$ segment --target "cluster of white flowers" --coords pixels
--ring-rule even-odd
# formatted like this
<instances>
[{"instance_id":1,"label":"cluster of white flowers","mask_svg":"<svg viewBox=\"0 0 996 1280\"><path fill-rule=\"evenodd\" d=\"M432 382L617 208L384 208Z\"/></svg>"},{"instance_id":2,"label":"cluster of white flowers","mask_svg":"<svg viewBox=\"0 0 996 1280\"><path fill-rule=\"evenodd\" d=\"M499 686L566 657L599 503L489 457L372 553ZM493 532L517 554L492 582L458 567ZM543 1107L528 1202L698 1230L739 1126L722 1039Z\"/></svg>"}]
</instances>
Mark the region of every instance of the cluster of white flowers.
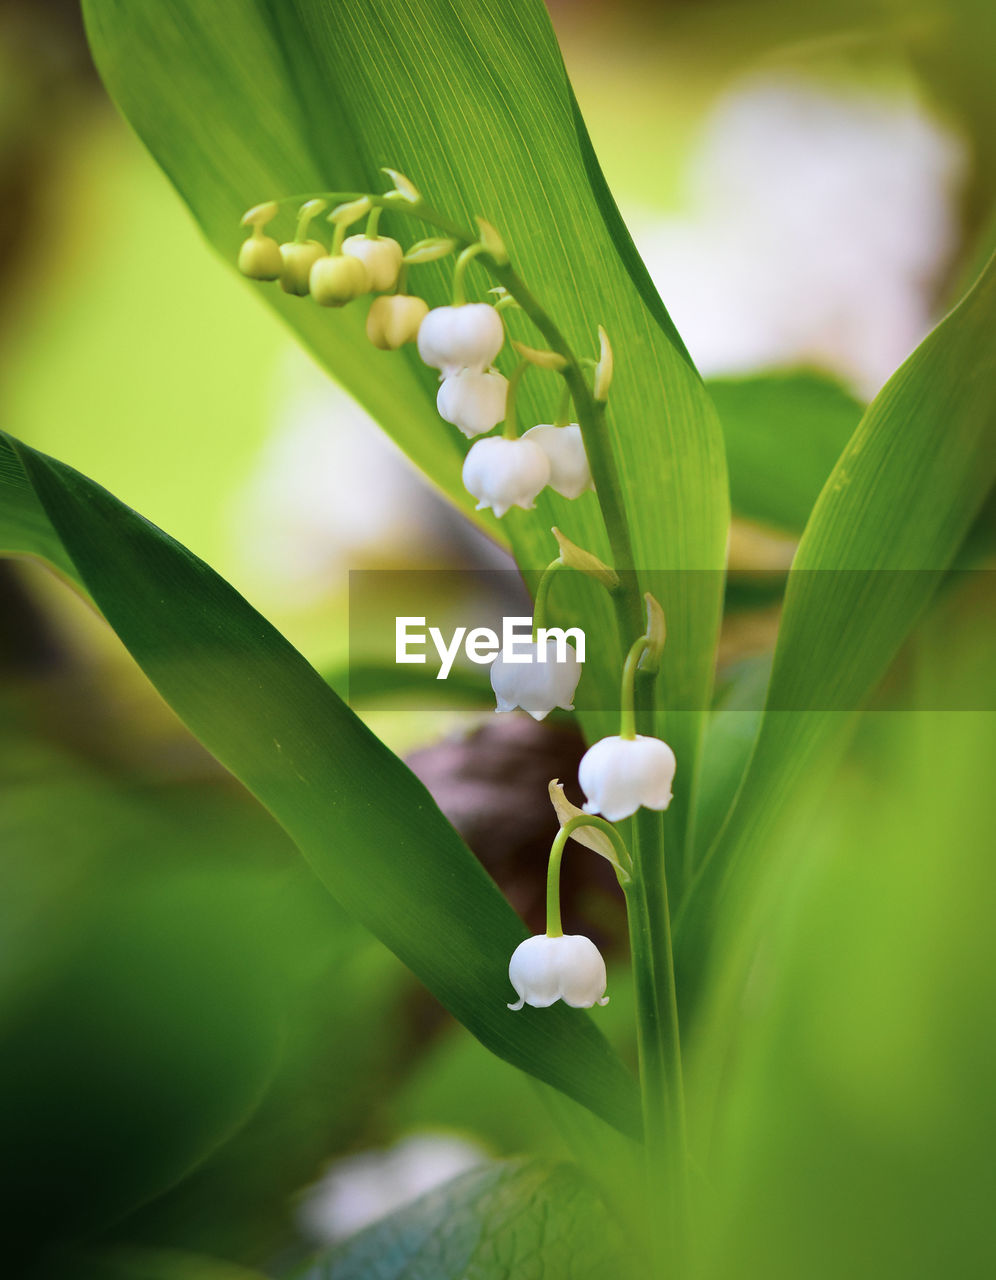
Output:
<instances>
[{"instance_id":1,"label":"cluster of white flowers","mask_svg":"<svg viewBox=\"0 0 996 1280\"><path fill-rule=\"evenodd\" d=\"M504 343L504 325L495 307L479 302L435 308L422 320L417 347L424 362L442 373L436 408L443 419L458 428L469 440L487 433L506 420L510 382L492 366ZM464 485L478 501L478 509L492 509L499 518L514 506L531 510L539 493L548 486L567 498L576 498L594 486L578 423L564 425L538 424L520 437L500 437L476 441L467 454L463 470Z\"/></svg>"},{"instance_id":2,"label":"cluster of white flowers","mask_svg":"<svg viewBox=\"0 0 996 1280\"><path fill-rule=\"evenodd\" d=\"M464 302L463 271L473 254L488 251L497 262L505 251L495 230L483 222L481 243L465 249L455 268L453 305L429 309L423 299L405 292L407 266L450 253L458 240L421 241L406 254L397 240L377 234L381 207L376 197L363 196L336 207L329 216L335 227L331 250L307 235L312 220L328 206L323 198L308 199L299 210L295 239L280 245L263 231L279 210L273 201L250 209L242 221L252 229L239 254L239 268L252 279L278 282L286 293L310 297L321 306L340 307L364 294L374 292L365 328L374 346L389 351L415 341L422 360L441 374L436 406L441 417L473 441L464 461L463 481L482 509L490 509L500 518L513 506L529 510L547 485L570 500L594 486L579 422L567 422L570 397L566 398L555 423L539 423L519 436L514 405L517 384L529 362L564 369L565 356L517 346L524 360L509 380L493 367L505 343L505 327L497 305ZM570 833L564 824L551 852L551 885L557 876L563 845L579 824L601 825L603 839L619 839L607 824L632 816L641 806L662 811L670 804L676 757L664 741L634 733L632 681L636 663L663 643L663 613L649 596L647 633L634 643L624 668L621 735L598 740L585 754L579 766L579 782L587 800L583 810L574 810ZM606 969L596 946L586 937L561 933L558 888L550 891L547 933L522 941L511 958L508 975L519 999L508 1008L545 1007L557 1001L583 1008L605 1003ZM557 707L572 711L583 659L564 637L547 637L539 624L541 584L534 641L513 654L502 652L492 663L491 678L499 713L521 708L540 720ZM566 566L587 573L613 591L620 580L612 569L553 529L562 553L546 572ZM599 329L601 352L595 371L593 396L604 403L611 378L612 356L606 333ZM392 195L418 206L420 198L406 178L393 173L397 186ZM365 234L345 236L347 226L368 215ZM611 859L622 877L622 864L589 837L577 837ZM476 440L503 424L503 435ZM661 619L660 637L655 632L654 609Z\"/></svg>"},{"instance_id":3,"label":"cluster of white flowers","mask_svg":"<svg viewBox=\"0 0 996 1280\"><path fill-rule=\"evenodd\" d=\"M300 207L296 239L281 244L265 234L264 228L279 212L275 202L258 205L244 214L243 223L252 229L238 256L241 273L260 281L279 281L285 293L311 297L321 306L341 307L366 293L377 292L368 312L365 332L377 348L392 351L414 341L424 362L441 372L436 408L443 420L457 427L469 439L484 435L506 420L510 381L492 366L505 343L504 323L495 307L485 303L462 303L430 309L422 298L404 292L405 254L399 242L376 233L376 220L365 233L342 239L338 228L331 252L319 241L306 236L311 220L326 208L324 200L314 198ZM547 486L573 500L594 486L579 423L535 425L524 434L477 441L468 451L463 472L464 483L480 509L490 509L500 518L513 506L531 510L539 493ZM353 218L371 209L369 200L346 207ZM341 208L329 216L343 217Z\"/></svg>"}]
</instances>

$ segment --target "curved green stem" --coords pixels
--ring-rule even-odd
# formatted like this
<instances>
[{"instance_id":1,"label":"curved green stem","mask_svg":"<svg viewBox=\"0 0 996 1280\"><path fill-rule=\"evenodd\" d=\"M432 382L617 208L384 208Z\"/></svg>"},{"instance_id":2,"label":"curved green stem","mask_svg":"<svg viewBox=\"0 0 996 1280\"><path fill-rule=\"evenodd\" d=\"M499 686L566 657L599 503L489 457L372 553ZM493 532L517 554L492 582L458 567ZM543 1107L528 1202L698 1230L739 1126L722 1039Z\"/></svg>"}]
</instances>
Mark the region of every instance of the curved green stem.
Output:
<instances>
[{"instance_id":1,"label":"curved green stem","mask_svg":"<svg viewBox=\"0 0 996 1280\"><path fill-rule=\"evenodd\" d=\"M491 272L495 279L510 292L545 339L549 348L563 357L566 362L562 374L573 398L612 552L614 568L623 576L623 587L618 597L623 636L642 632L642 603L634 572L635 562L620 480L613 453L605 431L604 406L595 401L580 364L558 328L510 265L491 263Z\"/></svg>"},{"instance_id":2,"label":"curved green stem","mask_svg":"<svg viewBox=\"0 0 996 1280\"><path fill-rule=\"evenodd\" d=\"M378 235L379 222L383 209L383 205L375 205L372 209L368 217L364 234L367 239L377 239Z\"/></svg>"},{"instance_id":3,"label":"curved green stem","mask_svg":"<svg viewBox=\"0 0 996 1280\"><path fill-rule=\"evenodd\" d=\"M557 571L565 567L562 558L558 556L544 570L540 578L535 594L533 620L533 641L537 640L539 630L545 625L547 604L550 591Z\"/></svg>"},{"instance_id":4,"label":"curved green stem","mask_svg":"<svg viewBox=\"0 0 996 1280\"><path fill-rule=\"evenodd\" d=\"M647 646L647 638L642 634L630 647L624 663L621 682L620 715L620 737L630 740L635 739L637 732L635 698L635 678L638 666Z\"/></svg>"},{"instance_id":5,"label":"curved green stem","mask_svg":"<svg viewBox=\"0 0 996 1280\"><path fill-rule=\"evenodd\" d=\"M317 214L323 211L326 206L324 199L315 198L306 201L302 204L297 221L294 239L295 243L302 243L307 239L307 235L311 222Z\"/></svg>"},{"instance_id":6,"label":"curved green stem","mask_svg":"<svg viewBox=\"0 0 996 1280\"><path fill-rule=\"evenodd\" d=\"M471 261L476 257L486 252L485 247L479 241L469 245L462 250L457 259L454 271L452 290L452 305L459 306L466 304L466 271Z\"/></svg>"},{"instance_id":7,"label":"curved green stem","mask_svg":"<svg viewBox=\"0 0 996 1280\"><path fill-rule=\"evenodd\" d=\"M549 857L547 881L546 926L546 934L550 937L559 937L563 936L560 906L560 869L563 851L570 834L566 827L562 827L553 841Z\"/></svg>"},{"instance_id":8,"label":"curved green stem","mask_svg":"<svg viewBox=\"0 0 996 1280\"><path fill-rule=\"evenodd\" d=\"M344 221L337 221L334 226L334 230L330 253L333 257L341 254L343 244L346 234L349 225Z\"/></svg>"},{"instance_id":9,"label":"curved green stem","mask_svg":"<svg viewBox=\"0 0 996 1280\"><path fill-rule=\"evenodd\" d=\"M547 937L563 937L560 908L560 869L563 852L568 840L578 828L587 827L595 828L608 836L613 845L617 858L616 874L624 891L628 890L633 863L632 856L618 831L604 819L594 815L578 814L563 825L554 839L549 856L547 882Z\"/></svg>"},{"instance_id":10,"label":"curved green stem","mask_svg":"<svg viewBox=\"0 0 996 1280\"><path fill-rule=\"evenodd\" d=\"M565 382L557 412L553 425L558 427L562 427L568 425L570 418L570 409L572 401L570 386Z\"/></svg>"}]
</instances>

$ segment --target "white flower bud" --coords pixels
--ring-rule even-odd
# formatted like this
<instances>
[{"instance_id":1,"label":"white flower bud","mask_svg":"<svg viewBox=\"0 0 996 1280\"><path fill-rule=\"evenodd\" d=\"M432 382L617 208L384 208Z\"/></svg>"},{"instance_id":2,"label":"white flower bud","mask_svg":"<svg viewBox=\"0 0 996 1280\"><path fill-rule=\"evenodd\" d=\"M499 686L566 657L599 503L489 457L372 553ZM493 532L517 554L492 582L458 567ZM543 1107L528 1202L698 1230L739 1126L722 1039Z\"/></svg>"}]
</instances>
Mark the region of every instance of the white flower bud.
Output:
<instances>
[{"instance_id":1,"label":"white flower bud","mask_svg":"<svg viewBox=\"0 0 996 1280\"><path fill-rule=\"evenodd\" d=\"M299 296L306 296L309 291L309 278L313 265L321 258L328 256L325 246L314 240L286 242L280 246L283 266L280 278L281 287L285 292Z\"/></svg>"},{"instance_id":2,"label":"white flower bud","mask_svg":"<svg viewBox=\"0 0 996 1280\"><path fill-rule=\"evenodd\" d=\"M590 814L600 814L609 821L618 821L633 815L640 806L659 811L667 808L672 798L672 784L676 767L675 757L670 747L660 739L638 735L631 740L617 736L607 737L595 743L584 755L579 765L578 780L588 800L583 809Z\"/></svg>"},{"instance_id":3,"label":"white flower bud","mask_svg":"<svg viewBox=\"0 0 996 1280\"><path fill-rule=\"evenodd\" d=\"M280 278L283 270L283 259L279 244L273 239L264 235L257 228L251 236L242 243L238 259L238 267L241 273L251 279L262 281L272 281Z\"/></svg>"},{"instance_id":4,"label":"white flower bud","mask_svg":"<svg viewBox=\"0 0 996 1280\"><path fill-rule=\"evenodd\" d=\"M496 696L498 712L508 712L520 707L537 720L542 720L556 707L573 711L573 699L581 674L581 664L572 645L563 644L566 651L563 662L558 661L558 642L552 638L545 641L545 656L541 658L539 643L517 643L514 663L501 652L494 660L490 669L491 684Z\"/></svg>"},{"instance_id":5,"label":"white flower bud","mask_svg":"<svg viewBox=\"0 0 996 1280\"><path fill-rule=\"evenodd\" d=\"M456 426L469 438L488 432L505 419L508 381L504 376L494 371L482 372L465 369L442 379L437 395L437 410L444 420Z\"/></svg>"},{"instance_id":6,"label":"white flower bud","mask_svg":"<svg viewBox=\"0 0 996 1280\"><path fill-rule=\"evenodd\" d=\"M360 260L339 255L325 255L314 262L309 277L310 292L317 303L324 306L341 307L369 290L369 279L366 268Z\"/></svg>"},{"instance_id":7,"label":"white flower bud","mask_svg":"<svg viewBox=\"0 0 996 1280\"><path fill-rule=\"evenodd\" d=\"M532 440L541 447L549 459L551 472L549 486L567 499L576 499L587 490L594 488L589 463L585 452L580 425L575 422L561 427L549 424L540 424L525 432L523 438Z\"/></svg>"},{"instance_id":8,"label":"white flower bud","mask_svg":"<svg viewBox=\"0 0 996 1280\"><path fill-rule=\"evenodd\" d=\"M345 239L341 249L344 255L360 260L367 269L370 289L383 292L392 289L396 283L402 262L403 252L400 244L391 237L356 235Z\"/></svg>"},{"instance_id":9,"label":"white flower bud","mask_svg":"<svg viewBox=\"0 0 996 1280\"><path fill-rule=\"evenodd\" d=\"M528 510L533 507L535 498L549 479L549 463L543 451L535 444L524 439L509 440L498 436L476 441L466 456L462 474L465 487L478 500L477 510L492 508L497 517L501 517L514 505Z\"/></svg>"},{"instance_id":10,"label":"white flower bud","mask_svg":"<svg viewBox=\"0 0 996 1280\"><path fill-rule=\"evenodd\" d=\"M366 320L366 333L372 344L382 350L396 350L406 343L415 341L421 324L429 309L424 299L414 296L398 294L378 297L373 300Z\"/></svg>"},{"instance_id":11,"label":"white flower bud","mask_svg":"<svg viewBox=\"0 0 996 1280\"><path fill-rule=\"evenodd\" d=\"M500 317L493 307L483 302L456 306L446 306L433 309L424 320L419 332L418 345L420 356L427 365L440 369L446 377L464 368L480 371L493 363L504 342L504 328Z\"/></svg>"},{"instance_id":12,"label":"white flower bud","mask_svg":"<svg viewBox=\"0 0 996 1280\"><path fill-rule=\"evenodd\" d=\"M520 1010L526 1003L539 1008L548 1007L560 999L572 1007L587 1008L608 1003L608 998L604 994L607 982L605 964L595 944L584 935L563 935L555 938L544 934L531 937L522 942L513 953L509 965L509 979L519 998L517 1002L508 1004L509 1009Z\"/></svg>"}]
</instances>

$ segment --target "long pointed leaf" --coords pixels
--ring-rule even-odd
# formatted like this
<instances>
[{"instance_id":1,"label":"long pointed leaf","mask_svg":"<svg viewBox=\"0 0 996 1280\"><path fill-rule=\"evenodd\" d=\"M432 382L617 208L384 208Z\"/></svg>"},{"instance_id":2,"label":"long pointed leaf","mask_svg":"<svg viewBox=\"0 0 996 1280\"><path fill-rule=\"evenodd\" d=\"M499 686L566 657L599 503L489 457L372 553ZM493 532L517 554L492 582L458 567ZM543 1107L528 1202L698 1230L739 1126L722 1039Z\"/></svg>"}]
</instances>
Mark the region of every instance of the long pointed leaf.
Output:
<instances>
[{"instance_id":1,"label":"long pointed leaf","mask_svg":"<svg viewBox=\"0 0 996 1280\"><path fill-rule=\"evenodd\" d=\"M824 487L806 529L787 586L783 619L758 740L731 817L710 855L680 923L685 955L697 954L717 907L742 861L763 862L765 838L796 783L821 755L841 745L856 711L878 684L953 559L996 480L996 386L992 377L996 344L996 263L994 259L970 293L905 362L871 405Z\"/></svg>"},{"instance_id":2,"label":"long pointed leaf","mask_svg":"<svg viewBox=\"0 0 996 1280\"><path fill-rule=\"evenodd\" d=\"M524 935L523 925L412 773L377 740L291 645L230 586L191 553L80 473L0 433L0 550L49 557L54 542L61 544L62 557L160 693L203 744L275 815L335 897L405 962L450 1011L496 1054L570 1094L616 1126L631 1133L639 1129L636 1085L588 1016L559 1005L551 1010L508 1012L507 958Z\"/></svg>"}]
</instances>

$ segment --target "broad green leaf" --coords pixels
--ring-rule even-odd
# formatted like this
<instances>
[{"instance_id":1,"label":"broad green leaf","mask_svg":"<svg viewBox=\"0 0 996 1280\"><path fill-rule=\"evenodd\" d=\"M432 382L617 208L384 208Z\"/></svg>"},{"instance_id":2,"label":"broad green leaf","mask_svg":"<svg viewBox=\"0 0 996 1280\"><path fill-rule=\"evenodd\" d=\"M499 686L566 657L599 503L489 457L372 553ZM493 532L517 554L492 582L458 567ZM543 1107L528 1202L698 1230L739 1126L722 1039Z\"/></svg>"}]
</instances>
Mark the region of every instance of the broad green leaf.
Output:
<instances>
[{"instance_id":1,"label":"broad green leaf","mask_svg":"<svg viewBox=\"0 0 996 1280\"><path fill-rule=\"evenodd\" d=\"M719 412L726 448L733 513L790 532L801 532L826 481L862 417L861 405L839 384L825 376L802 370L743 378L711 379L707 387Z\"/></svg>"},{"instance_id":2,"label":"broad green leaf","mask_svg":"<svg viewBox=\"0 0 996 1280\"><path fill-rule=\"evenodd\" d=\"M414 981L392 955L342 911L271 817L222 771L198 768L199 748L167 718L155 738L181 766L150 779L148 738L105 706L116 679L76 678L60 663L26 683L0 680L0 884L0 938L0 1090L19 1101L0 1116L0 1146L4 1148L5 1261L81 1235L91 1241L99 1229L127 1217L127 1237L236 1258L267 1257L284 1237L290 1196L310 1179L328 1152L359 1140L376 1109L387 1064L411 1059L412 1028L396 1009ZM482 1057L530 1090L535 1084L465 1035Z\"/></svg>"},{"instance_id":3,"label":"broad green leaf","mask_svg":"<svg viewBox=\"0 0 996 1280\"><path fill-rule=\"evenodd\" d=\"M326 680L339 696L354 705L358 702L409 698L428 705L454 705L494 708L494 696L486 670L454 667L442 685L433 670L419 666L358 660L325 673Z\"/></svg>"},{"instance_id":4,"label":"broad green leaf","mask_svg":"<svg viewBox=\"0 0 996 1280\"><path fill-rule=\"evenodd\" d=\"M926 605L990 493L996 473L996 387L992 375L996 338L996 259L967 296L904 363L869 408L825 486L803 536L786 591L784 612L760 732L732 817L711 851L680 925L685 958L703 944L709 922L740 861L763 866L766 834L795 786L820 757L840 747L858 709L874 689Z\"/></svg>"},{"instance_id":5,"label":"broad green leaf","mask_svg":"<svg viewBox=\"0 0 996 1280\"><path fill-rule=\"evenodd\" d=\"M499 230L517 267L581 356L598 354L597 325L605 325L616 356L607 425L632 525L635 559L641 571L723 568L728 500L721 437L715 411L646 275L607 190L579 115L545 9L539 0L489 0L472 6L444 0L386 0L376 5L337 5L328 0L167 0L152 7L137 0L85 0L87 26L98 67L119 106L190 206L212 244L234 264L243 210L263 199L311 191L384 189L383 166L399 169L438 207L467 227L481 214ZM411 456L466 511L470 504L457 474L467 443L434 413L435 375L413 353L374 352L363 336L364 304L332 315L267 285L254 290L280 311L325 366L365 405ZM720 573L675 573L666 602L671 637L659 686L662 705L694 706L696 714L675 717L668 730L682 769L668 826L681 829L689 804L701 711L707 705L721 590ZM551 525L605 560L609 552L595 497L568 502L546 492L533 514L515 511L501 524L523 568L542 567L555 555ZM609 603L574 582L557 587L565 607L585 601L584 622L595 639L584 678L597 690L589 705L609 706L617 688L619 651ZM552 421L559 391L556 374L533 369L524 380L520 405L525 423ZM412 285L434 305L448 301L451 262L412 267ZM410 244L433 230L388 213L382 229ZM533 346L539 338L521 312L508 312L512 335ZM479 297L491 282L474 266L469 281ZM591 715L588 733L611 731L611 720Z\"/></svg>"},{"instance_id":6,"label":"broad green leaf","mask_svg":"<svg viewBox=\"0 0 996 1280\"><path fill-rule=\"evenodd\" d=\"M572 1166L503 1161L470 1171L370 1227L308 1266L295 1280L466 1280L502 1280L510 1276L535 1276L547 1280L599 1280L609 1276L624 1278L633 1274L624 1240L593 1186Z\"/></svg>"},{"instance_id":7,"label":"broad green leaf","mask_svg":"<svg viewBox=\"0 0 996 1280\"><path fill-rule=\"evenodd\" d=\"M406 963L447 1008L493 1051L575 1097L613 1123L631 1132L639 1128L636 1086L588 1016L567 1009L508 1011L507 959L525 933L518 918L413 775L371 734L288 642L203 562L81 474L5 436L0 436L0 547L43 556L52 537L58 537L77 577L159 692L204 745L274 814L336 898ZM52 526L39 541L37 521L20 524L26 492L33 493Z\"/></svg>"},{"instance_id":8,"label":"broad green leaf","mask_svg":"<svg viewBox=\"0 0 996 1280\"><path fill-rule=\"evenodd\" d=\"M224 1260L171 1249L141 1249L123 1248L104 1255L74 1259L74 1276L79 1280L266 1280L264 1274Z\"/></svg>"}]
</instances>

